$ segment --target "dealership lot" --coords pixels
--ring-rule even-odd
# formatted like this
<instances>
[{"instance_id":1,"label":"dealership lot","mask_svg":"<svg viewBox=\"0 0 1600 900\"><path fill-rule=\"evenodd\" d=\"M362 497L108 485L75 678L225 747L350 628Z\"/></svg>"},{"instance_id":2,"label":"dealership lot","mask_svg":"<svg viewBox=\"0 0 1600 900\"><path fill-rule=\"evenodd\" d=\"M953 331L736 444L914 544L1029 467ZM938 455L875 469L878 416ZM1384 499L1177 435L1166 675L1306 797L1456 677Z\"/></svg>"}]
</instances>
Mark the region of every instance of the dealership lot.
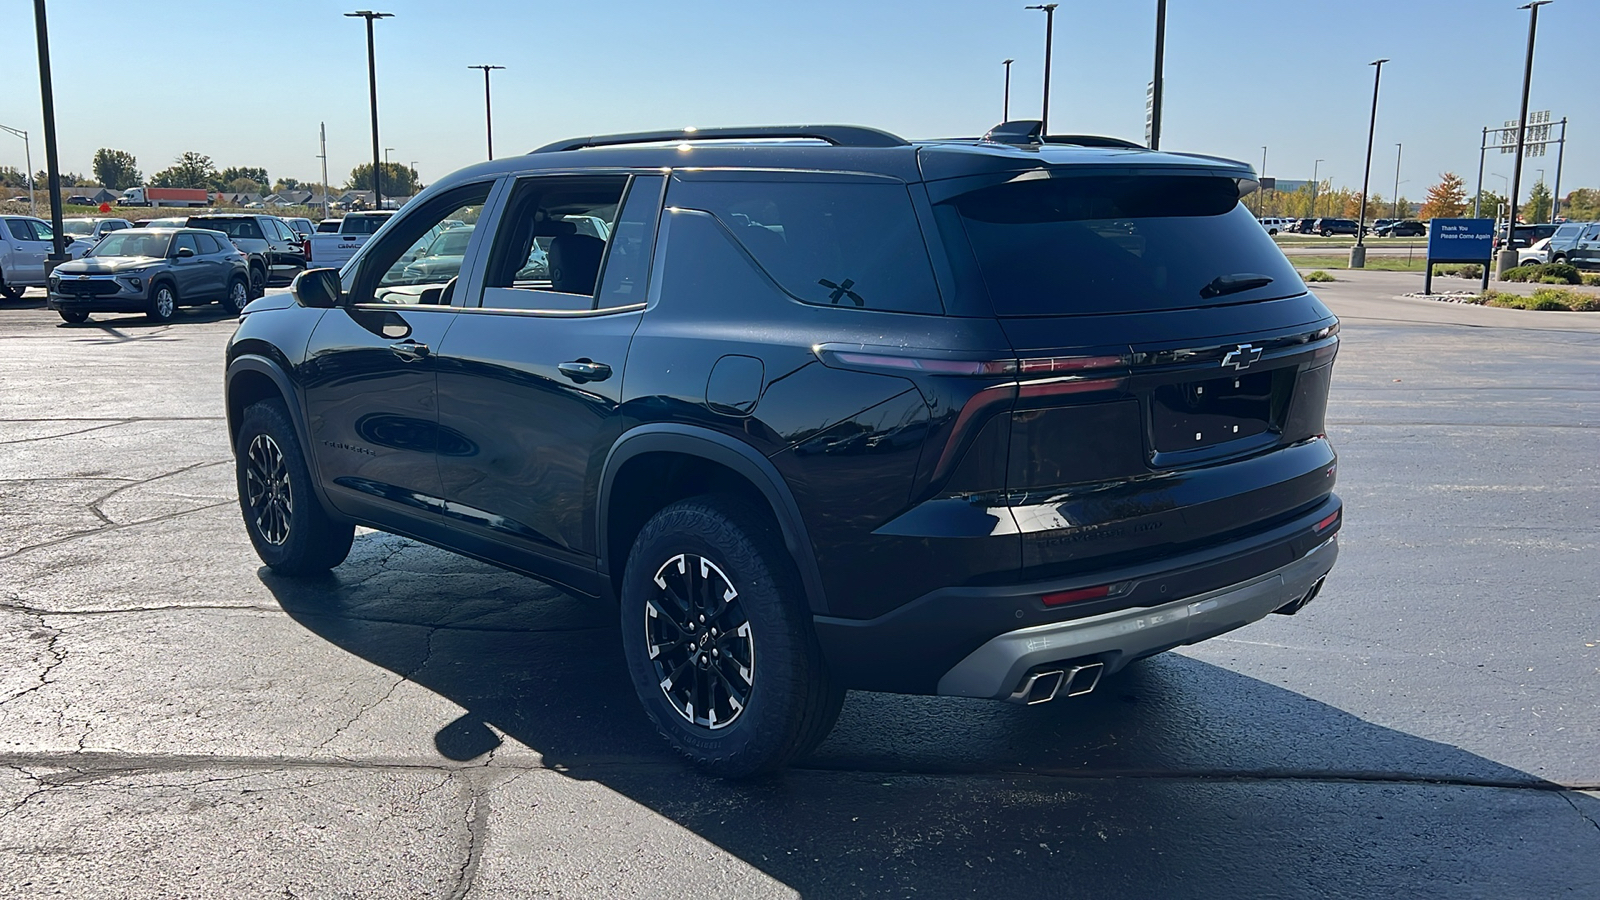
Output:
<instances>
[{"instance_id":1,"label":"dealership lot","mask_svg":"<svg viewBox=\"0 0 1600 900\"><path fill-rule=\"evenodd\" d=\"M221 401L222 347L234 324L214 307L183 311L169 326L124 316L66 327L38 296L0 305L0 781L0 885L89 896L638 896L715 891L724 896L1150 895L1595 896L1600 886L1600 477L1600 315L1537 313L1399 299L1421 276L1354 271L1317 290L1345 323L1328 424L1342 456L1343 558L1311 607L1133 667L1086 698L1036 707L852 693L835 733L805 765L764 781L726 784L686 769L653 734L622 668L614 612L531 581L389 535L359 533L351 559L326 579L291 582L261 568L239 525Z\"/></svg>"}]
</instances>

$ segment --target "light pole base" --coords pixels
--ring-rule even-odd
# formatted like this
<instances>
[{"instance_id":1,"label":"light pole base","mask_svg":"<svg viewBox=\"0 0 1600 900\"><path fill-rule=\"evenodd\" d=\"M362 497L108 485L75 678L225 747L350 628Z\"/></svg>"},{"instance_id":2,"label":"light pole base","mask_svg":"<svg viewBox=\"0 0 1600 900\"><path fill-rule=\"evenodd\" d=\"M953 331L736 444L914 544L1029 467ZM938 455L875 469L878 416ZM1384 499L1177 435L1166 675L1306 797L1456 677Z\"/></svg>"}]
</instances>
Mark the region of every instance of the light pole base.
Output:
<instances>
[{"instance_id":1,"label":"light pole base","mask_svg":"<svg viewBox=\"0 0 1600 900\"><path fill-rule=\"evenodd\" d=\"M1497 252L1495 274L1495 280L1505 281L1504 273L1509 269L1516 267L1518 263L1518 252L1514 249L1503 249Z\"/></svg>"},{"instance_id":2,"label":"light pole base","mask_svg":"<svg viewBox=\"0 0 1600 900\"><path fill-rule=\"evenodd\" d=\"M1366 251L1365 245L1357 244L1350 249L1348 267L1352 269L1360 269L1365 267Z\"/></svg>"}]
</instances>

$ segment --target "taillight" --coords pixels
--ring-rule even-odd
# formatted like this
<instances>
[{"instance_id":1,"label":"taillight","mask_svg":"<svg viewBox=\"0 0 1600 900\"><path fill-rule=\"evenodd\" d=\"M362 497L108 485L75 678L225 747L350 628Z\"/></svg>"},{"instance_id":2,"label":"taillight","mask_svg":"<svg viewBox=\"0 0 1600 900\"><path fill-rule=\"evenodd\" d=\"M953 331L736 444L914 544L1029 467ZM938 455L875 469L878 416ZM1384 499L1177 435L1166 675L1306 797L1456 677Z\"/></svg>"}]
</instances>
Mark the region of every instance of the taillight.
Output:
<instances>
[{"instance_id":1,"label":"taillight","mask_svg":"<svg viewBox=\"0 0 1600 900\"><path fill-rule=\"evenodd\" d=\"M1040 596L1042 603L1048 607L1058 606L1087 600L1102 599L1111 595L1113 586L1107 585L1051 593Z\"/></svg>"},{"instance_id":2,"label":"taillight","mask_svg":"<svg viewBox=\"0 0 1600 900\"><path fill-rule=\"evenodd\" d=\"M1339 522L1342 514L1342 509L1336 511L1317 523L1314 527L1314 532L1319 534L1324 532Z\"/></svg>"},{"instance_id":3,"label":"taillight","mask_svg":"<svg viewBox=\"0 0 1600 900\"><path fill-rule=\"evenodd\" d=\"M302 240L302 248L303 254L308 265L311 261L312 257L311 242L309 238L307 238Z\"/></svg>"}]
</instances>

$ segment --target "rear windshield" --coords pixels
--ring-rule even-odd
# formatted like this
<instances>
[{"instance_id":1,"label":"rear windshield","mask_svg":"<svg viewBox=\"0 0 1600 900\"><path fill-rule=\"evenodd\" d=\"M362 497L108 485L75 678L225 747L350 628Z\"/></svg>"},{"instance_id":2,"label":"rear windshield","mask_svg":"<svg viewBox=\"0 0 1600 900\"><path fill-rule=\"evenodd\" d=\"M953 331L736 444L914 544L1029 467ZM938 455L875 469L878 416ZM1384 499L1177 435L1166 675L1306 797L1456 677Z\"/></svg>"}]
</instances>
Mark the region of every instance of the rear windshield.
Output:
<instances>
[{"instance_id":1,"label":"rear windshield","mask_svg":"<svg viewBox=\"0 0 1600 900\"><path fill-rule=\"evenodd\" d=\"M973 191L946 202L938 217L949 241L958 228L966 237L999 316L1050 316L1169 310L1283 297L1306 290L1296 271L1239 199L1234 181L1224 178L1157 176L1119 177L1074 177L1015 182Z\"/></svg>"},{"instance_id":2,"label":"rear windshield","mask_svg":"<svg viewBox=\"0 0 1600 900\"><path fill-rule=\"evenodd\" d=\"M208 219L196 217L188 220L188 226L223 232L231 238L238 239L264 239L261 229L254 219Z\"/></svg>"},{"instance_id":3,"label":"rear windshield","mask_svg":"<svg viewBox=\"0 0 1600 900\"><path fill-rule=\"evenodd\" d=\"M345 219L339 230L345 234L354 234L369 235L375 233L387 220L387 216L355 216Z\"/></svg>"}]
</instances>

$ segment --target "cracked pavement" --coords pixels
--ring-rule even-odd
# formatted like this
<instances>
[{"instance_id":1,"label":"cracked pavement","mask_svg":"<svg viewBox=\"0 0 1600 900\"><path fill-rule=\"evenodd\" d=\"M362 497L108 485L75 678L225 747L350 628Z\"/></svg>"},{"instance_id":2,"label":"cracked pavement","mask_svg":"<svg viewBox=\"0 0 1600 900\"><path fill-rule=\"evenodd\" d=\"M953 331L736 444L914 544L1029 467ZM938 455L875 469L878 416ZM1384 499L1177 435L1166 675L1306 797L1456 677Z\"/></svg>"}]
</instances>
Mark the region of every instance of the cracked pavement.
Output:
<instances>
[{"instance_id":1,"label":"cracked pavement","mask_svg":"<svg viewBox=\"0 0 1600 900\"><path fill-rule=\"evenodd\" d=\"M127 316L64 327L36 295L0 309L0 611L0 895L98 897L654 897L709 892L731 897L994 896L1573 897L1600 896L1600 377L1600 315L1533 313L1400 300L1410 276L1354 272L1318 290L1345 322L1329 417L1347 510L1342 561L1310 608L1137 664L1087 697L1030 709L966 700L850 694L836 731L812 759L776 777L734 785L702 777L675 761L646 722L622 668L614 612L539 583L394 536L360 531L349 561L323 579L285 580L260 567L239 524L220 396L222 348L233 322L207 310L185 310L167 327Z\"/></svg>"}]
</instances>

